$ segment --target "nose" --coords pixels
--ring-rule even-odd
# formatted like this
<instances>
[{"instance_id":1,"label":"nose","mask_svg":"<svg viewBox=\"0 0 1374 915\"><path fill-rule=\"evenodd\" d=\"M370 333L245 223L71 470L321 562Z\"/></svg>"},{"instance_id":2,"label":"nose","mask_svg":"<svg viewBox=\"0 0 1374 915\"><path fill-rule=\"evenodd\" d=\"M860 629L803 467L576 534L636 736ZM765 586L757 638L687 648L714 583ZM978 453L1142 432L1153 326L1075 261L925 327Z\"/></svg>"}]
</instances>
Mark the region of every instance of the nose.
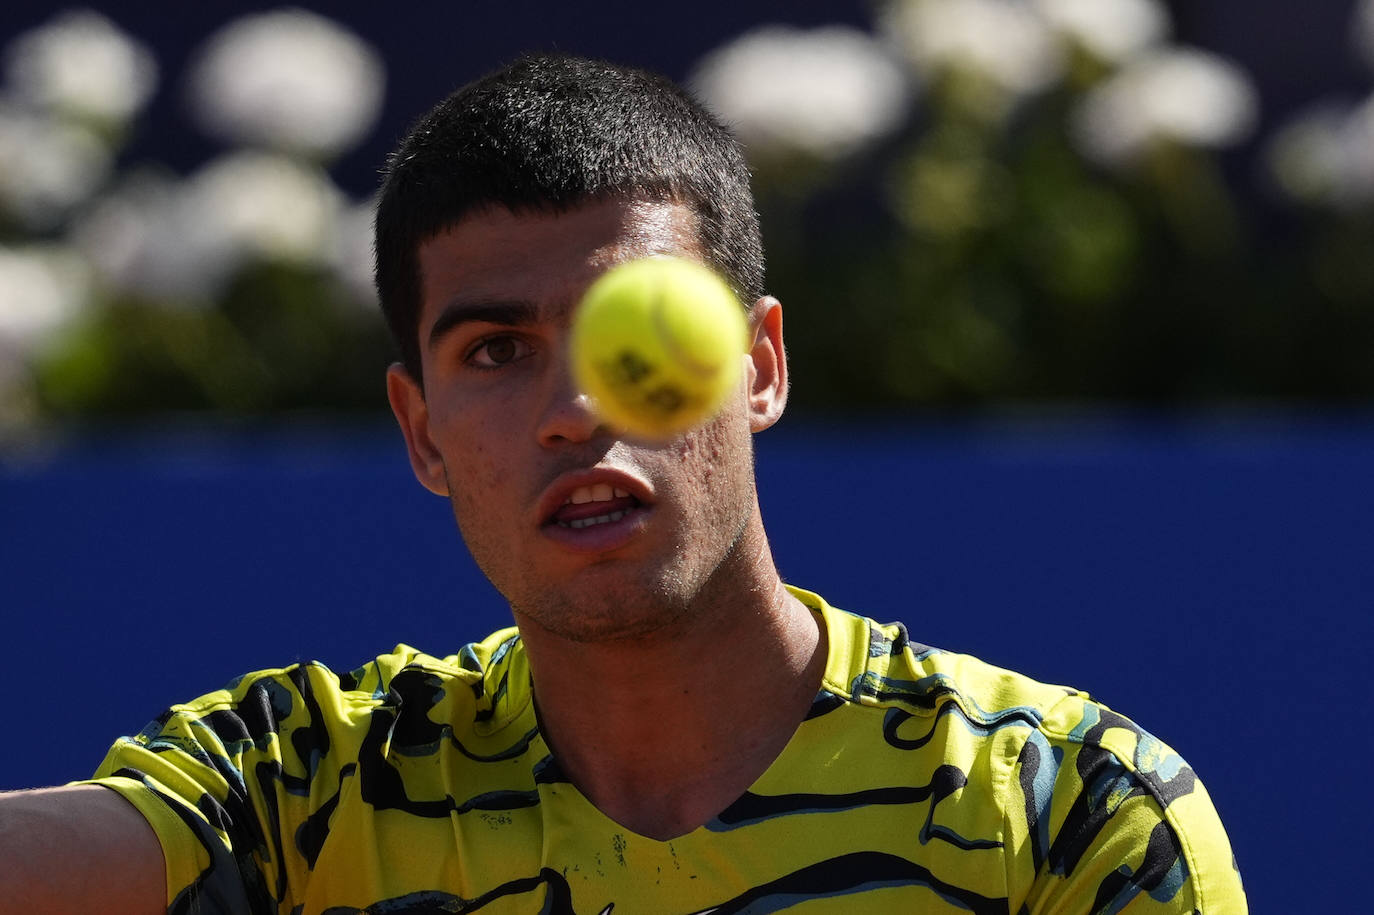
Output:
<instances>
[{"instance_id":1,"label":"nose","mask_svg":"<svg viewBox=\"0 0 1374 915\"><path fill-rule=\"evenodd\" d=\"M546 447L556 446L562 443L578 443L587 441L604 431L601 420L593 409L590 397L580 389L571 375L567 363L564 359L551 375L550 391L540 421L537 434L540 444Z\"/></svg>"}]
</instances>

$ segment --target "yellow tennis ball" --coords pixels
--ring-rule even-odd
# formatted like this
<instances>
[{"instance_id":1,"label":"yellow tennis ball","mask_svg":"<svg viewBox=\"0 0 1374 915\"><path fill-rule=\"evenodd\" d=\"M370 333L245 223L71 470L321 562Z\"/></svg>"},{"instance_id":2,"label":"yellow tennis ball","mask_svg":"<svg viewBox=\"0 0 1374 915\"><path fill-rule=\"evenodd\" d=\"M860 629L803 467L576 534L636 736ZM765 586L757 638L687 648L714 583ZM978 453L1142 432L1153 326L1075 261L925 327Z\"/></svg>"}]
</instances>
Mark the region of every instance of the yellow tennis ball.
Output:
<instances>
[{"instance_id":1,"label":"yellow tennis ball","mask_svg":"<svg viewBox=\"0 0 1374 915\"><path fill-rule=\"evenodd\" d=\"M668 256L655 256L625 263L606 272L589 287L575 313L570 340L570 357L575 380L592 399L596 411L614 427L633 436L658 440L670 438L713 418L740 379L747 342L747 323L742 306L727 284L710 269L694 261Z\"/></svg>"}]
</instances>

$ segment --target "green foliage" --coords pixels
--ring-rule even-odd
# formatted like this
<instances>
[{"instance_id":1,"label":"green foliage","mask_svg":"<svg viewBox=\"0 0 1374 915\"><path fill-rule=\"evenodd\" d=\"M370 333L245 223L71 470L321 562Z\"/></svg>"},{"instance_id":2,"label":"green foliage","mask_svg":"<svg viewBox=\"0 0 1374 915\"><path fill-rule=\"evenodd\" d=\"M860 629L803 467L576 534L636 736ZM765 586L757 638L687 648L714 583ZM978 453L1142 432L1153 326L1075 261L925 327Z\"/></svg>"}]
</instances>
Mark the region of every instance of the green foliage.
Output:
<instances>
[{"instance_id":1,"label":"green foliage","mask_svg":"<svg viewBox=\"0 0 1374 915\"><path fill-rule=\"evenodd\" d=\"M1075 45L1054 81L1015 90L971 65L922 62L900 126L884 137L853 139L833 156L816 144L751 149L770 265L770 287L784 302L796 408L816 411L939 408L1024 402L1110 401L1165 405L1266 400L1368 401L1374 389L1374 194L1351 192L1301 158L1314 142L1307 133L1286 145L1282 167L1310 200L1280 202L1253 165L1222 170L1220 154L1205 141L1159 130L1122 152L1092 155L1082 137L1083 106L1134 64L1094 56ZM0 357L23 365L0 372L0 423L187 412L259 415L305 410L384 411L382 372L393 352L370 292L359 292L359 213L307 155L283 149L241 158L209 179L168 177L138 186L164 209L143 214L138 231L88 232L94 217L129 184L113 173L96 182L88 200L0 196L0 265L24 262L17 307L28 308L35 276L80 257L90 264L43 280L53 320L7 322L6 278L0 274ZM96 132L111 163L130 127L120 121ZM61 127L79 117L55 109L24 116ZM168 281L179 256L206 282ZM124 249L140 238L142 257L164 263L151 273ZM768 41L805 41L804 33L773 31ZM798 131L817 120L802 97ZM213 244L191 237L204 226L219 227ZM1133 128L1129 119L1106 131L1109 140ZM182 199L201 199L201 211L177 210ZM206 187L224 195L205 207ZM65 134L48 131L58 154Z\"/></svg>"},{"instance_id":2,"label":"green foliage","mask_svg":"<svg viewBox=\"0 0 1374 915\"><path fill-rule=\"evenodd\" d=\"M172 308L163 303L119 298L95 308L39 360L34 371L39 402L47 415L88 418L170 411L209 411L241 415L304 410L352 411L375 410L384 402L381 376L391 357L391 345L379 315L361 312L325 273L295 266L260 261L239 271L212 306Z\"/></svg>"},{"instance_id":3,"label":"green foliage","mask_svg":"<svg viewBox=\"0 0 1374 915\"><path fill-rule=\"evenodd\" d=\"M805 225L770 237L770 284L785 302L797 406L818 411L954 407L1032 402L1107 402L1164 405L1277 401L1361 402L1374 393L1374 212L1352 216L1315 208L1300 225L1259 212L1266 200L1257 187L1237 187L1223 175L1216 153L1161 138L1127 169L1112 169L1088 161L1071 139L1069 114L1082 89L1069 83L1026 103L1006 122L968 116L967 89L929 99L906 134L813 186L811 210L797 204L784 184L759 189L765 227L791 220ZM833 220L826 209L843 197L876 201L863 220ZM1268 215L1265 234L1255 228Z\"/></svg>"}]
</instances>

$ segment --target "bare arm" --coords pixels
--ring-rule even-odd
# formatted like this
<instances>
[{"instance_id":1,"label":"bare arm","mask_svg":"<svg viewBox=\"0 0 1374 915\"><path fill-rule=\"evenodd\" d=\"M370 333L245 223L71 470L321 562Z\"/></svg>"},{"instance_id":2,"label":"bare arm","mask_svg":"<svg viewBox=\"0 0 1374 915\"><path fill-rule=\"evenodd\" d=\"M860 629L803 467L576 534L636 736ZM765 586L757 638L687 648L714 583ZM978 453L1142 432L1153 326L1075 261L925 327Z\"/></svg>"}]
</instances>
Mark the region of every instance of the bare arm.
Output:
<instances>
[{"instance_id":1,"label":"bare arm","mask_svg":"<svg viewBox=\"0 0 1374 915\"><path fill-rule=\"evenodd\" d=\"M164 863L159 841L141 814L115 792L94 784L0 794L0 913L24 913L28 915L75 915L97 911L109 915L150 915L166 911Z\"/></svg>"}]
</instances>

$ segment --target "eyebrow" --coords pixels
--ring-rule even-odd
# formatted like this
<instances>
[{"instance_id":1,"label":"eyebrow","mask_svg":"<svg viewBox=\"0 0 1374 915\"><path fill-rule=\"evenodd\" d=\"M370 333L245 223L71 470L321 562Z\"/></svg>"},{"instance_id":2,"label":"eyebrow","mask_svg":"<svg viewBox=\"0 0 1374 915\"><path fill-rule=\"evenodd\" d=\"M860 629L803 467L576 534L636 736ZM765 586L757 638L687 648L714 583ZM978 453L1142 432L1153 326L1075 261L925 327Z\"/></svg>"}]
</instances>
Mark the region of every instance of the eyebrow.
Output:
<instances>
[{"instance_id":1,"label":"eyebrow","mask_svg":"<svg viewBox=\"0 0 1374 915\"><path fill-rule=\"evenodd\" d=\"M431 327L428 336L428 348L432 351L444 336L463 324L475 322L515 326L533 324L537 316L537 309L532 303L520 301L454 301L445 306Z\"/></svg>"}]
</instances>

